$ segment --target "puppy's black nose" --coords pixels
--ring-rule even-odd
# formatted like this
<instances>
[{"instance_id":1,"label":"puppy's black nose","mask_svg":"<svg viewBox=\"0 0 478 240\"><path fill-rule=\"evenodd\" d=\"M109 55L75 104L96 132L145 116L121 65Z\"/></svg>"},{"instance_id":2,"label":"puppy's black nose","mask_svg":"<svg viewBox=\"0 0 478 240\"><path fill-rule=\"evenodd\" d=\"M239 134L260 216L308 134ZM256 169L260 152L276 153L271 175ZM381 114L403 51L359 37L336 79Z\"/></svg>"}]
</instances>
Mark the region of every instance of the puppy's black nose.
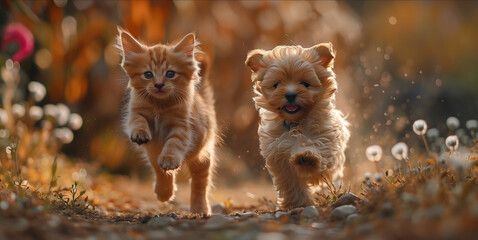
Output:
<instances>
[{"instance_id":1,"label":"puppy's black nose","mask_svg":"<svg viewBox=\"0 0 478 240\"><path fill-rule=\"evenodd\" d=\"M158 89L162 89L164 86L164 84L154 84L154 88L155 87Z\"/></svg>"},{"instance_id":2,"label":"puppy's black nose","mask_svg":"<svg viewBox=\"0 0 478 240\"><path fill-rule=\"evenodd\" d=\"M296 99L297 94L294 92L289 92L285 94L285 98L289 101L287 102L292 102L290 103L294 102L295 98Z\"/></svg>"}]
</instances>

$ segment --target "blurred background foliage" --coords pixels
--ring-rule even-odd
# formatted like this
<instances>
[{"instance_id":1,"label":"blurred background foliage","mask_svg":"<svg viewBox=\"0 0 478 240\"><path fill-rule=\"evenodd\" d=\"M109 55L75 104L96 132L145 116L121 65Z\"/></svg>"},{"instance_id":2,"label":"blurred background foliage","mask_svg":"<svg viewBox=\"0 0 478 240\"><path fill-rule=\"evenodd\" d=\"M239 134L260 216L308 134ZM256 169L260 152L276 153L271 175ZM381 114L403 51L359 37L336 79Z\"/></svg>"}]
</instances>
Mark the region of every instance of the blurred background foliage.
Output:
<instances>
[{"instance_id":1,"label":"blurred background foliage","mask_svg":"<svg viewBox=\"0 0 478 240\"><path fill-rule=\"evenodd\" d=\"M352 137L347 155L348 173L356 179L362 178L362 172L373 167L365 158L364 152L367 145L381 144L387 154L381 164L391 166L390 147L398 141L409 142L411 155L423 154L424 150L417 137L412 134L411 123L418 118L424 118L431 127L437 127L443 136L447 134L445 119L450 116L458 116L463 126L465 121L478 116L478 54L478 14L478 3L473 1L394 1L390 2L370 1L309 1L147 1L39 0L0 0L0 32L2 36L6 25L15 22L23 23L34 35L35 45L33 53L21 62L22 71L20 85L26 87L31 80L45 84L48 92L43 104L65 102L72 111L81 113L84 123L72 143L63 147L64 152L87 162L98 164L106 171L139 176L148 175L147 169L132 148L121 127L124 92L127 82L126 74L118 67L120 56L114 46L116 42L117 26L121 26L143 41L150 43L172 42L190 32L196 32L202 48L211 58L211 80L214 85L218 118L225 140L220 152L219 182L233 183L241 179L259 177L269 178L258 150L257 125L258 117L253 105L250 72L244 65L247 52L256 48L270 49L277 45L300 45L308 47L321 42L332 42L337 52L335 69L339 86L337 105L345 113L352 124ZM2 51L4 57L12 52Z\"/></svg>"}]
</instances>

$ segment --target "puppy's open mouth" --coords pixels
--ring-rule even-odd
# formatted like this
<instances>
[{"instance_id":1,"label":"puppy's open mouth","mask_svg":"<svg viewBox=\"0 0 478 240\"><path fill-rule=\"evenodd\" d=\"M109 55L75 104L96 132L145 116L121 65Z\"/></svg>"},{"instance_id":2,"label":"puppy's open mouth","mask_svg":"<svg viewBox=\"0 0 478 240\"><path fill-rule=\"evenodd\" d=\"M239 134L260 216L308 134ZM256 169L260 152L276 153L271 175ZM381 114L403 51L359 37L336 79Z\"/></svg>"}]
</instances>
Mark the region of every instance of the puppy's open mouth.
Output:
<instances>
[{"instance_id":1,"label":"puppy's open mouth","mask_svg":"<svg viewBox=\"0 0 478 240\"><path fill-rule=\"evenodd\" d=\"M287 113L292 114L297 113L301 109L299 105L293 104L287 104L289 105L285 105L282 109L283 110Z\"/></svg>"}]
</instances>

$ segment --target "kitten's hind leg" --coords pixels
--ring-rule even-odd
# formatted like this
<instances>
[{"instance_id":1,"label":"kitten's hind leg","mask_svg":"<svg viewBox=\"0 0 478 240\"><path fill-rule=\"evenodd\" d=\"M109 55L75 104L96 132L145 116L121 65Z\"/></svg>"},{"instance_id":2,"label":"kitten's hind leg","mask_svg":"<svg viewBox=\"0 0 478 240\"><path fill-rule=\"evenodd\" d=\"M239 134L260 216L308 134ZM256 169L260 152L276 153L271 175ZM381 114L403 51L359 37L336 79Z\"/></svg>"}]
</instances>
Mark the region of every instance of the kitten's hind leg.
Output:
<instances>
[{"instance_id":1,"label":"kitten's hind leg","mask_svg":"<svg viewBox=\"0 0 478 240\"><path fill-rule=\"evenodd\" d=\"M207 197L208 197L208 193L211 183L211 176L212 160L210 156L199 158L198 157L191 159L187 161L188 167L190 171L191 177L191 190L190 211L194 213L204 213L209 215L211 212Z\"/></svg>"}]
</instances>

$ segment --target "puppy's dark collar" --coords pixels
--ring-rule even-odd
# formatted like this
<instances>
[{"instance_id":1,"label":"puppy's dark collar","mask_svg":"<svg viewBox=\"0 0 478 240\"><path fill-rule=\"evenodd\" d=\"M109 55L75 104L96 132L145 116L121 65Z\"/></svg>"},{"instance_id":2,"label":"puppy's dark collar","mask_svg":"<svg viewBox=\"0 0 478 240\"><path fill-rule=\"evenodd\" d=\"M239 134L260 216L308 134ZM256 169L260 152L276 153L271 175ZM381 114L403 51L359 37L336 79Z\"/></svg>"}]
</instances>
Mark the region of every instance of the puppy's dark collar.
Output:
<instances>
[{"instance_id":1,"label":"puppy's dark collar","mask_svg":"<svg viewBox=\"0 0 478 240\"><path fill-rule=\"evenodd\" d=\"M283 124L283 126L288 130L290 131L292 127L293 128L299 126L299 123L297 122L293 122L287 123L284 119Z\"/></svg>"}]
</instances>

